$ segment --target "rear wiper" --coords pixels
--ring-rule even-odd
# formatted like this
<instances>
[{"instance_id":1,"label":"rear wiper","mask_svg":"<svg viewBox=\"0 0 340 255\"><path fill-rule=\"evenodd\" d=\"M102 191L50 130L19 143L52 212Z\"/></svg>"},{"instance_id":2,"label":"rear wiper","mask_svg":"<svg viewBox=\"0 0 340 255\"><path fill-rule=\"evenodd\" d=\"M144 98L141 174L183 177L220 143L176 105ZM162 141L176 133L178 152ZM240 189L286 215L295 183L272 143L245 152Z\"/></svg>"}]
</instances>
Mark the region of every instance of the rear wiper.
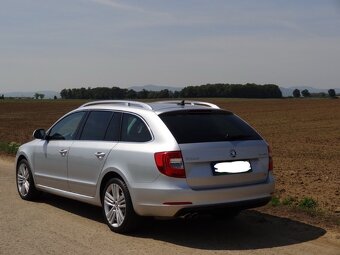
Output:
<instances>
[{"instance_id":1,"label":"rear wiper","mask_svg":"<svg viewBox=\"0 0 340 255\"><path fill-rule=\"evenodd\" d=\"M228 140L242 140L252 137L249 135L232 135L226 134L225 139Z\"/></svg>"}]
</instances>

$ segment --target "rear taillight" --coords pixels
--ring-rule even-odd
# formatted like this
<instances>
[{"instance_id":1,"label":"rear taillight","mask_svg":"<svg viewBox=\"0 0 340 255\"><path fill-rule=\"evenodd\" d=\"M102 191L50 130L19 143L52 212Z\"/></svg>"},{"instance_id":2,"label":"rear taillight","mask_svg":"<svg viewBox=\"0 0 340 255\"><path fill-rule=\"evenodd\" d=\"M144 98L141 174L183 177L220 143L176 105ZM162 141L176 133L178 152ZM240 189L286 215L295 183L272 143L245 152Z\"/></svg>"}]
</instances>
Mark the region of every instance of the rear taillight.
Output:
<instances>
[{"instance_id":1,"label":"rear taillight","mask_svg":"<svg viewBox=\"0 0 340 255\"><path fill-rule=\"evenodd\" d=\"M269 160L268 167L268 171L273 171L273 163L272 154L270 146L268 146L268 152Z\"/></svg>"},{"instance_id":2,"label":"rear taillight","mask_svg":"<svg viewBox=\"0 0 340 255\"><path fill-rule=\"evenodd\" d=\"M172 177L182 178L186 178L182 155L180 151L172 151L170 152L158 152L154 154L156 165L159 171L165 175Z\"/></svg>"}]
</instances>

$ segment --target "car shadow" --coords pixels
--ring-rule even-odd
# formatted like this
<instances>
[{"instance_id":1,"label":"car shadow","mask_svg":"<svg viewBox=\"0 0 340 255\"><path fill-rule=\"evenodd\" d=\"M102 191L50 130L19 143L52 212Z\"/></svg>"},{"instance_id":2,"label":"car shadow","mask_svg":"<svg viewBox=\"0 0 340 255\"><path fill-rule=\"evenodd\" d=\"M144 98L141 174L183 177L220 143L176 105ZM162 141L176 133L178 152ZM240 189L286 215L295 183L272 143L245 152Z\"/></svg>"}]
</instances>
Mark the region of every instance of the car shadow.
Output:
<instances>
[{"instance_id":1,"label":"car shadow","mask_svg":"<svg viewBox=\"0 0 340 255\"><path fill-rule=\"evenodd\" d=\"M301 243L316 239L322 236L327 232L324 229L297 221L262 213L254 210L246 210L234 219L217 220L207 216L201 216L191 220L186 220L180 219L168 221L159 221L133 235L137 237L149 238L171 243L182 246L199 249L208 250L249 250L278 247Z\"/></svg>"},{"instance_id":2,"label":"car shadow","mask_svg":"<svg viewBox=\"0 0 340 255\"><path fill-rule=\"evenodd\" d=\"M36 202L41 203L49 204L50 205L58 208L62 210L67 211L70 213L75 214L88 219L99 222L100 223L105 223L104 219L103 218L102 212L100 207L89 204L84 203L74 200L47 193L44 192L39 198Z\"/></svg>"},{"instance_id":3,"label":"car shadow","mask_svg":"<svg viewBox=\"0 0 340 255\"><path fill-rule=\"evenodd\" d=\"M128 235L138 238L152 239L170 243L181 246L205 250L249 250L278 247L301 243L316 239L322 236L327 232L324 229L287 218L278 217L252 210L246 210L232 220L217 220L207 215L203 215L190 219L154 220L147 219L141 227L133 233ZM47 194L44 195L40 201L85 218L105 224L102 215L101 208L76 201Z\"/></svg>"}]
</instances>

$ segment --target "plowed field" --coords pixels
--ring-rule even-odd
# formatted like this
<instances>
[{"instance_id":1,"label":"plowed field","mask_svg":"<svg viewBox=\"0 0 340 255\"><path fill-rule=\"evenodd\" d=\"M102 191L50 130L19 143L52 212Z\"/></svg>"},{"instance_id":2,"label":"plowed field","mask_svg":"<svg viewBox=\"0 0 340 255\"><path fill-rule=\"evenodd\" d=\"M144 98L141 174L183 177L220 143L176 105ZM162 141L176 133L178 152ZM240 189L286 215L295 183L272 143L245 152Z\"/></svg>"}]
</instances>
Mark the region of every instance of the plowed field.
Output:
<instances>
[{"instance_id":1,"label":"plowed field","mask_svg":"<svg viewBox=\"0 0 340 255\"><path fill-rule=\"evenodd\" d=\"M304 197L311 197L317 200L320 208L332 213L340 206L340 100L322 99L292 99L270 100L216 99L204 99L208 101L217 104L222 108L230 110L237 114L253 126L268 141L272 148L274 159L274 171L277 181L277 195L283 198L290 196L298 200ZM67 112L83 103L82 101L54 101L6 101L0 102L0 141L15 142L23 143L30 140L33 130L37 128L47 128L57 119Z\"/></svg>"}]
</instances>

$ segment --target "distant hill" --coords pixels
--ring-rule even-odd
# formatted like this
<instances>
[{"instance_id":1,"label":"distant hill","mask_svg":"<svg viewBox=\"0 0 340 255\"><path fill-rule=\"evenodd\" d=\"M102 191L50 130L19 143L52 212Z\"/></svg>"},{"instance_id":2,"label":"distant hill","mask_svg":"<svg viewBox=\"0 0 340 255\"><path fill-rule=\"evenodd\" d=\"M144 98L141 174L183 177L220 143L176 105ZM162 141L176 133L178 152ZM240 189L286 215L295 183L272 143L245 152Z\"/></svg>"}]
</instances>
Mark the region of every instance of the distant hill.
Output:
<instances>
[{"instance_id":1,"label":"distant hill","mask_svg":"<svg viewBox=\"0 0 340 255\"><path fill-rule=\"evenodd\" d=\"M160 91L166 89L173 92L175 91L179 91L183 89L183 87L179 87L165 86L154 85L148 84L150 85L133 86L132 86L127 89L131 89L137 92L142 91L144 89L150 91Z\"/></svg>"},{"instance_id":2,"label":"distant hill","mask_svg":"<svg viewBox=\"0 0 340 255\"><path fill-rule=\"evenodd\" d=\"M302 86L298 86L296 87L290 87L288 88L280 87L281 93L282 91L282 96L285 97L292 96L294 89L299 89L300 91L300 92L305 89L306 89L311 93L321 93L323 92L327 94L328 96L328 91L329 89L322 89L310 87ZM340 88L334 88L337 94L340 93ZM331 89L333 88L329 88Z\"/></svg>"},{"instance_id":3,"label":"distant hill","mask_svg":"<svg viewBox=\"0 0 340 255\"><path fill-rule=\"evenodd\" d=\"M43 94L45 95L45 99L54 98L54 96L58 96L56 97L60 98L60 92L52 91L37 91L31 92L25 91L27 92L12 92L4 93L4 96L7 97L29 97L33 98L35 93Z\"/></svg>"}]
</instances>

